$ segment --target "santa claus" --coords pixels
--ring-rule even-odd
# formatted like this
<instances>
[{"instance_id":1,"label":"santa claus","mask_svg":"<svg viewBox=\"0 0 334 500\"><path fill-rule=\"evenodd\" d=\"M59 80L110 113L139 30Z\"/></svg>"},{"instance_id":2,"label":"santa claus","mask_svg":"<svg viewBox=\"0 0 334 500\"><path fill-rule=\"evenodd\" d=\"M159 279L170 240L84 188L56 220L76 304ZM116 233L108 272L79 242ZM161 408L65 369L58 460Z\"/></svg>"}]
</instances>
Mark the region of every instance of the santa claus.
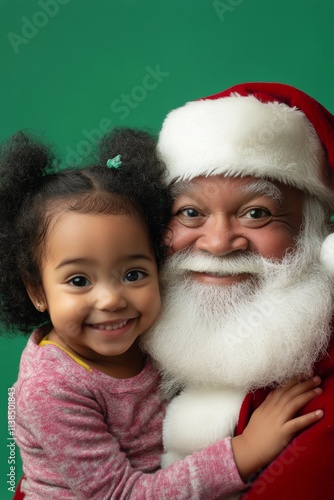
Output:
<instances>
[{"instance_id":1,"label":"santa claus","mask_svg":"<svg viewBox=\"0 0 334 500\"><path fill-rule=\"evenodd\" d=\"M311 97L288 85L272 83L250 83L238 85L220 93L188 104L171 112L164 122L159 139L159 150L169 170L173 205L172 217L165 237L171 252L162 275L164 303L162 316L145 340L145 347L156 360L164 374L166 391L177 395L170 404L164 427L165 456L163 461L166 465L225 436L241 433L255 408L263 401L269 389L297 376L304 376L313 372L321 376L323 393L304 408L303 414L322 407L324 419L298 435L278 458L255 478L243 499L263 498L273 500L327 500L334 499L334 346L331 325L334 304L333 279L328 269L334 266L334 255L331 242L323 244L330 231L329 217L334 207L334 116Z\"/></svg>"}]
</instances>

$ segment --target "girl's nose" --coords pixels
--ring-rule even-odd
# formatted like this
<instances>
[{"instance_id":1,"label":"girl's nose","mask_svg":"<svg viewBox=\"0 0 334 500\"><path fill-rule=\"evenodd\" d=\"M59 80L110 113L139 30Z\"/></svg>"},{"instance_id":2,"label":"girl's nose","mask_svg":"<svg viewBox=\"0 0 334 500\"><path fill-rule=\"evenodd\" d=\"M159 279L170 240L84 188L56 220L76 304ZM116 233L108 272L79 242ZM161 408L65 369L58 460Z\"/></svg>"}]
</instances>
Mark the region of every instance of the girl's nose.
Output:
<instances>
[{"instance_id":1,"label":"girl's nose","mask_svg":"<svg viewBox=\"0 0 334 500\"><path fill-rule=\"evenodd\" d=\"M117 283L109 286L101 287L97 292L97 296L96 305L98 309L105 310L116 311L125 308L127 304L127 302L124 296L124 291L122 285Z\"/></svg>"}]
</instances>

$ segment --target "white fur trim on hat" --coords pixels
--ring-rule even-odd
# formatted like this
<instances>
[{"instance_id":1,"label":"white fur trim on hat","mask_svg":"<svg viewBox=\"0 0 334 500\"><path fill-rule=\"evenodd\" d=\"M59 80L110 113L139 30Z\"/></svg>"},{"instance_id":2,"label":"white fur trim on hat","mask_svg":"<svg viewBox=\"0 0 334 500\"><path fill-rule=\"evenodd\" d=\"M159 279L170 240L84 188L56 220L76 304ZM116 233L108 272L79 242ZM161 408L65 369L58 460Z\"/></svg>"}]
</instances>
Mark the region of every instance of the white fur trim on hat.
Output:
<instances>
[{"instance_id":1,"label":"white fur trim on hat","mask_svg":"<svg viewBox=\"0 0 334 500\"><path fill-rule=\"evenodd\" d=\"M178 180L188 180L195 177L223 174L231 176L243 176L266 177L289 184L318 196L322 200L332 202L333 194L323 181L321 175L326 163L324 149L314 127L300 110L278 102L263 103L251 95L244 97L236 94L218 99L207 99L191 102L169 113L166 118L159 136L158 149L168 168L170 182Z\"/></svg>"}]
</instances>

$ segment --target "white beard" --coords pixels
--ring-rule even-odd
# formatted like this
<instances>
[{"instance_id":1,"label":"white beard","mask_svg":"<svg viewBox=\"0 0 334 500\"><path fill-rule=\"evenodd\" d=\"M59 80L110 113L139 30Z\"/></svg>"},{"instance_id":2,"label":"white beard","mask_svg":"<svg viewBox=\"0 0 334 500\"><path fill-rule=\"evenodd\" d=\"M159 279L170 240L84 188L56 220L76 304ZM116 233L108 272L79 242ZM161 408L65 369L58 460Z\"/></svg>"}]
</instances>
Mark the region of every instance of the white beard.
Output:
<instances>
[{"instance_id":1,"label":"white beard","mask_svg":"<svg viewBox=\"0 0 334 500\"><path fill-rule=\"evenodd\" d=\"M178 443L177 459L190 452L190 448L199 449L221 437L232 435L244 395L251 390L280 384L295 376L304 376L310 374L315 361L325 353L330 337L330 323L333 311L333 282L319 263L320 248L324 238L324 232L315 222L312 229L305 227L301 235L295 252L285 257L282 262L275 262L250 254L219 258L200 253L187 252L170 257L162 272L163 306L162 313L155 325L143 338L143 346L157 362L164 376L164 385L167 392L179 387L185 388L184 396L193 401L193 405L185 402L183 407L179 396L172 402L167 418L169 423L164 433L168 449ZM206 406L213 406L218 399L217 392L221 395L217 410L222 421L222 413L233 393L234 405L226 416L227 422L210 437L197 442L198 431L203 429L203 416L197 416L199 404L198 392L208 395L212 392L212 403L202 402ZM230 286L223 286L199 283L188 278L190 270L231 274L248 272L252 275L252 279ZM180 435L189 436L190 442L180 443ZM170 457L166 459L166 465L174 460ZM184 425L178 428L178 421L184 421ZM169 434L176 435L169 443ZM190 422L185 416L189 410ZM193 422L198 419L197 429ZM206 421L212 421L212 414Z\"/></svg>"}]
</instances>

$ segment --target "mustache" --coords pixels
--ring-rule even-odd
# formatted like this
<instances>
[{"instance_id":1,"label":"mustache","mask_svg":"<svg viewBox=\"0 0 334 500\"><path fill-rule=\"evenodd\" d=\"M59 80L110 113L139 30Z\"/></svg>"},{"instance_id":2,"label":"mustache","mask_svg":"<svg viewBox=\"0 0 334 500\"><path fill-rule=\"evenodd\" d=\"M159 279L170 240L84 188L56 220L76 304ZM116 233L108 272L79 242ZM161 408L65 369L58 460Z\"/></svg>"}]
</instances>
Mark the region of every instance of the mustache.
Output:
<instances>
[{"instance_id":1,"label":"mustache","mask_svg":"<svg viewBox=\"0 0 334 500\"><path fill-rule=\"evenodd\" d=\"M227 275L250 274L261 275L268 264L267 259L253 254L237 254L220 257L213 256L202 252L194 252L186 251L174 255L168 259L165 269L166 273L171 272L180 275L190 272L195 272L212 273L222 275Z\"/></svg>"}]
</instances>

